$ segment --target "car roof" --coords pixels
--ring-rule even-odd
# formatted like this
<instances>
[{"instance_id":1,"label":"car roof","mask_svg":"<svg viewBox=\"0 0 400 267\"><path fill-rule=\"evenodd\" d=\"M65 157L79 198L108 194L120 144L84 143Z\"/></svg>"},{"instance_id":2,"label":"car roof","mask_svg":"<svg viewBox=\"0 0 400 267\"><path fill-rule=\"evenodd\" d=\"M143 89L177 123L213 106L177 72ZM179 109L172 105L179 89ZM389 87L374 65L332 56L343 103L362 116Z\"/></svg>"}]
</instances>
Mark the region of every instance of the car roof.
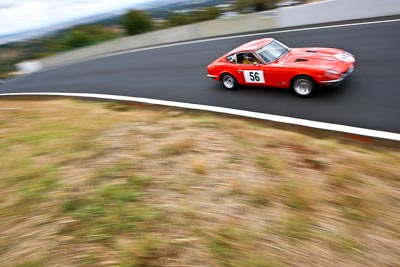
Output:
<instances>
[{"instance_id":1,"label":"car roof","mask_svg":"<svg viewBox=\"0 0 400 267\"><path fill-rule=\"evenodd\" d=\"M259 39L251 41L240 46L229 52L228 54L231 54L240 52L253 51L261 48L270 43L275 39L271 38L262 38L264 39Z\"/></svg>"}]
</instances>

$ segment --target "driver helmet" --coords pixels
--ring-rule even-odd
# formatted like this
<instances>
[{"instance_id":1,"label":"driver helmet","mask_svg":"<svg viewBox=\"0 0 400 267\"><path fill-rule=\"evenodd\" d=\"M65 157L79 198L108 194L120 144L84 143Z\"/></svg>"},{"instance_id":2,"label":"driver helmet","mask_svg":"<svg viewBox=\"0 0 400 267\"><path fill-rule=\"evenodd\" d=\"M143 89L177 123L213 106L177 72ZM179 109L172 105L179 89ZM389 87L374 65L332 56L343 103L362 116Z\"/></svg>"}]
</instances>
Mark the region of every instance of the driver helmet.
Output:
<instances>
[{"instance_id":1,"label":"driver helmet","mask_svg":"<svg viewBox=\"0 0 400 267\"><path fill-rule=\"evenodd\" d=\"M252 61L253 59L253 57L249 54L245 54L244 57L245 61L246 60Z\"/></svg>"}]
</instances>

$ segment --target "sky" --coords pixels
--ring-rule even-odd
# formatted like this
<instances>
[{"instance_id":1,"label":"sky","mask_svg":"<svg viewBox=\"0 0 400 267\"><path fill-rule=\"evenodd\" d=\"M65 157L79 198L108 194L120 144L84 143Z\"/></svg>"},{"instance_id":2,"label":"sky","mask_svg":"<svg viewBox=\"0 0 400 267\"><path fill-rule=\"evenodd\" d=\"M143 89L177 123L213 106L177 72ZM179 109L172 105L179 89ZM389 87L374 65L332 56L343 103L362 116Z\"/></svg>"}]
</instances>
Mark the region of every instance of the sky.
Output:
<instances>
[{"instance_id":1,"label":"sky","mask_svg":"<svg viewBox=\"0 0 400 267\"><path fill-rule=\"evenodd\" d=\"M7 36L38 29L83 18L89 16L100 14L116 12L145 3L150 2L150 0L0 0L0 37Z\"/></svg>"}]
</instances>

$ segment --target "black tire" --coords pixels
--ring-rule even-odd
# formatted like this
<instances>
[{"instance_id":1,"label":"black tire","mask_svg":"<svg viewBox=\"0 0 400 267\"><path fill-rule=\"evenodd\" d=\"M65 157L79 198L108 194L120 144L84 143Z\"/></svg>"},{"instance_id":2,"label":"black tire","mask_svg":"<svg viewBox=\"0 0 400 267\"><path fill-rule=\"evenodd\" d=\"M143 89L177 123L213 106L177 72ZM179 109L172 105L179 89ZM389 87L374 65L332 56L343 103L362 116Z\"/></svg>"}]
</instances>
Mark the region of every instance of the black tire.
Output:
<instances>
[{"instance_id":1,"label":"black tire","mask_svg":"<svg viewBox=\"0 0 400 267\"><path fill-rule=\"evenodd\" d=\"M312 95L315 92L316 88L316 84L313 79L307 76L303 75L294 78L291 84L291 88L294 93L298 96L303 97L308 97Z\"/></svg>"},{"instance_id":2,"label":"black tire","mask_svg":"<svg viewBox=\"0 0 400 267\"><path fill-rule=\"evenodd\" d=\"M225 73L221 75L221 82L224 88L228 90L233 90L237 89L238 83L235 78L235 77L230 74L226 73Z\"/></svg>"}]
</instances>

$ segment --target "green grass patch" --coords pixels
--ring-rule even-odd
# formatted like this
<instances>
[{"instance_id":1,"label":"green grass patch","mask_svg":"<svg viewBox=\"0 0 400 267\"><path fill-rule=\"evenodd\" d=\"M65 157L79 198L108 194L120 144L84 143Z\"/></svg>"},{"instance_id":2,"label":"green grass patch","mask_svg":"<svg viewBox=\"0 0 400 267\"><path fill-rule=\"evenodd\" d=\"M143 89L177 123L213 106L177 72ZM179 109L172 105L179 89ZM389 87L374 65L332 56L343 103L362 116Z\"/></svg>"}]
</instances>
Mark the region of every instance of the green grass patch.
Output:
<instances>
[{"instance_id":1,"label":"green grass patch","mask_svg":"<svg viewBox=\"0 0 400 267\"><path fill-rule=\"evenodd\" d=\"M334 187L343 188L344 188L351 184L361 184L362 182L357 173L355 173L349 170L342 170L342 171L330 173L328 176L328 184Z\"/></svg>"},{"instance_id":2,"label":"green grass patch","mask_svg":"<svg viewBox=\"0 0 400 267\"><path fill-rule=\"evenodd\" d=\"M42 260L31 260L27 261L23 263L16 265L16 267L40 267L45 266Z\"/></svg>"},{"instance_id":3,"label":"green grass patch","mask_svg":"<svg viewBox=\"0 0 400 267\"><path fill-rule=\"evenodd\" d=\"M84 241L97 242L111 242L117 235L137 233L140 229L140 223L156 219L158 215L157 211L142 203L145 195L143 188L149 185L152 178L145 176L136 175L124 176L126 165L117 164L117 165L102 171L101 179L109 180L115 178L118 172L119 177L124 179L124 183L99 185L91 194L83 196L76 196L72 195L63 202L61 207L62 211L77 221L69 227L73 229L63 229L67 232L73 232L75 236Z\"/></svg>"},{"instance_id":4,"label":"green grass patch","mask_svg":"<svg viewBox=\"0 0 400 267\"><path fill-rule=\"evenodd\" d=\"M282 235L289 237L295 240L299 240L304 239L310 237L314 234L312 230L313 223L311 219L303 216L297 215L292 215L287 218L281 220L276 223L279 225L278 228L277 232Z\"/></svg>"},{"instance_id":5,"label":"green grass patch","mask_svg":"<svg viewBox=\"0 0 400 267\"><path fill-rule=\"evenodd\" d=\"M331 238L329 243L334 247L343 251L350 253L359 252L362 248L362 244L358 241L352 237L338 236Z\"/></svg>"},{"instance_id":6,"label":"green grass patch","mask_svg":"<svg viewBox=\"0 0 400 267\"><path fill-rule=\"evenodd\" d=\"M343 214L346 218L358 221L363 221L371 219L375 203L371 202L371 201L366 199L363 195L355 193L342 193L341 196L338 204L339 204Z\"/></svg>"},{"instance_id":7,"label":"green grass patch","mask_svg":"<svg viewBox=\"0 0 400 267\"><path fill-rule=\"evenodd\" d=\"M271 171L277 173L278 173L284 170L286 167L285 161L279 156L273 155L269 155L267 156L261 156L257 157L256 161L257 165L264 169L264 170Z\"/></svg>"},{"instance_id":8,"label":"green grass patch","mask_svg":"<svg viewBox=\"0 0 400 267\"><path fill-rule=\"evenodd\" d=\"M258 206L267 206L271 204L274 192L273 193L273 188L270 184L264 183L263 184L254 186L250 191L249 194L249 200L251 204Z\"/></svg>"},{"instance_id":9,"label":"green grass patch","mask_svg":"<svg viewBox=\"0 0 400 267\"><path fill-rule=\"evenodd\" d=\"M234 223L228 223L218 229L212 236L208 245L211 253L220 266L242 266L244 255L249 251L251 251L254 236L241 225Z\"/></svg>"},{"instance_id":10,"label":"green grass patch","mask_svg":"<svg viewBox=\"0 0 400 267\"><path fill-rule=\"evenodd\" d=\"M283 198L283 203L287 206L295 210L299 210L303 211L310 210L313 206L317 204L318 198L317 196L312 194L318 194L318 192L314 191L312 187L307 187L306 181L302 180L304 181L286 182L280 185L277 189Z\"/></svg>"},{"instance_id":11,"label":"green grass patch","mask_svg":"<svg viewBox=\"0 0 400 267\"><path fill-rule=\"evenodd\" d=\"M200 126L208 128L217 128L221 127L221 124L218 119L210 117L206 117L202 116L200 117L197 118L197 119Z\"/></svg>"}]
</instances>

